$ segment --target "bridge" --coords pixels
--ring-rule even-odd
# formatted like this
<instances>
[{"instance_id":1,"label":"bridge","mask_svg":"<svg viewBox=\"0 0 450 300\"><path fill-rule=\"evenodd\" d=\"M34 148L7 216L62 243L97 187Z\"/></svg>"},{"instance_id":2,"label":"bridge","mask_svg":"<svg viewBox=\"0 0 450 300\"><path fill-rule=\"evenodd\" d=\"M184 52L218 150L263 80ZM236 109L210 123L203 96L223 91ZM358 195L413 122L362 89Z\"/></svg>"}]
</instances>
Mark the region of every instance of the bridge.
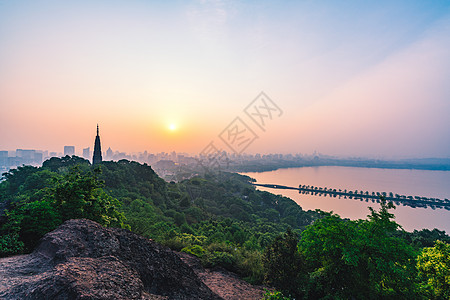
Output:
<instances>
[{"instance_id":1,"label":"bridge","mask_svg":"<svg viewBox=\"0 0 450 300\"><path fill-rule=\"evenodd\" d=\"M342 197L352 199L357 199L364 201L380 202L380 197L384 197L385 200L393 202L398 205L403 205L413 207L421 207L442 208L450 210L450 200L446 199L442 200L437 198L414 196L408 196L383 192L374 192L370 193L367 191L350 191L339 189L332 189L307 185L299 185L299 188L273 184L263 184L251 183L255 186L278 189L297 190L302 194L323 195L328 195L331 197Z\"/></svg>"}]
</instances>

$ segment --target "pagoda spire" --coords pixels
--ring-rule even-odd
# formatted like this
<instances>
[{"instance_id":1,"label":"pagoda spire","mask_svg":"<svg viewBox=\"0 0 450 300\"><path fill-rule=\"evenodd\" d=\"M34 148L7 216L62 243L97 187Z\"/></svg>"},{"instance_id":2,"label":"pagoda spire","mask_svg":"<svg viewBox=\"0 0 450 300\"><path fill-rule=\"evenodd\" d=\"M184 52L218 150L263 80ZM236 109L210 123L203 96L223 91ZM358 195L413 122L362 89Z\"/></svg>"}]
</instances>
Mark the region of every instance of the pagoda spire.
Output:
<instances>
[{"instance_id":1,"label":"pagoda spire","mask_svg":"<svg viewBox=\"0 0 450 300\"><path fill-rule=\"evenodd\" d=\"M93 158L93 165L95 165L102 162L101 143L100 144L99 127L97 123L97 134L95 140Z\"/></svg>"}]
</instances>

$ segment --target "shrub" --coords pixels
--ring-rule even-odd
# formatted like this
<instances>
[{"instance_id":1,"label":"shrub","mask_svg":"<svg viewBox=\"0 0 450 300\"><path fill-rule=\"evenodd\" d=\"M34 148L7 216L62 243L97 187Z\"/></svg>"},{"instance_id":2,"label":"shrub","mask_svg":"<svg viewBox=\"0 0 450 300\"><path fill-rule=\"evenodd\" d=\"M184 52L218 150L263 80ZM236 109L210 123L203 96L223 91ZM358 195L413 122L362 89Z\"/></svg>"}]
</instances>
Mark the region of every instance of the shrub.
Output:
<instances>
[{"instance_id":1,"label":"shrub","mask_svg":"<svg viewBox=\"0 0 450 300\"><path fill-rule=\"evenodd\" d=\"M291 298L287 297L284 296L281 292L277 291L272 291L266 290L266 292L263 296L262 300L291 300Z\"/></svg>"},{"instance_id":2,"label":"shrub","mask_svg":"<svg viewBox=\"0 0 450 300\"><path fill-rule=\"evenodd\" d=\"M201 246L197 245L193 245L193 246L184 247L181 251L186 253L191 254L197 257L201 258L204 254L206 252Z\"/></svg>"},{"instance_id":3,"label":"shrub","mask_svg":"<svg viewBox=\"0 0 450 300\"><path fill-rule=\"evenodd\" d=\"M4 257L20 253L22 253L24 249L24 244L23 242L19 240L19 238L18 234L9 234L1 236L0 237L0 257Z\"/></svg>"},{"instance_id":4,"label":"shrub","mask_svg":"<svg viewBox=\"0 0 450 300\"><path fill-rule=\"evenodd\" d=\"M450 244L437 240L434 247L428 247L424 248L417 258L417 266L419 278L422 279L421 286L422 290L431 298L436 299L450 299Z\"/></svg>"},{"instance_id":5,"label":"shrub","mask_svg":"<svg viewBox=\"0 0 450 300\"><path fill-rule=\"evenodd\" d=\"M204 255L203 264L207 267L215 267L219 266L229 270L231 271L235 271L235 266L236 260L234 256L230 253L226 252L220 252L216 251L214 252L207 252L205 256Z\"/></svg>"},{"instance_id":6,"label":"shrub","mask_svg":"<svg viewBox=\"0 0 450 300\"><path fill-rule=\"evenodd\" d=\"M286 233L277 237L266 249L263 256L263 263L265 272L264 279L266 283L280 290L284 293L300 299L303 294L303 287L301 286L304 280L303 276L304 270L304 263L297 246L298 238L294 232L289 227Z\"/></svg>"},{"instance_id":7,"label":"shrub","mask_svg":"<svg viewBox=\"0 0 450 300\"><path fill-rule=\"evenodd\" d=\"M246 280L253 284L259 284L262 282L264 275L264 269L262 263L262 256L261 252L257 251L250 251L239 249L237 257L237 266L239 273L245 276L245 280Z\"/></svg>"},{"instance_id":8,"label":"shrub","mask_svg":"<svg viewBox=\"0 0 450 300\"><path fill-rule=\"evenodd\" d=\"M160 243L165 246L170 248L173 250L179 251L184 248L188 246L190 246L182 240L175 237L166 240L162 240Z\"/></svg>"}]
</instances>

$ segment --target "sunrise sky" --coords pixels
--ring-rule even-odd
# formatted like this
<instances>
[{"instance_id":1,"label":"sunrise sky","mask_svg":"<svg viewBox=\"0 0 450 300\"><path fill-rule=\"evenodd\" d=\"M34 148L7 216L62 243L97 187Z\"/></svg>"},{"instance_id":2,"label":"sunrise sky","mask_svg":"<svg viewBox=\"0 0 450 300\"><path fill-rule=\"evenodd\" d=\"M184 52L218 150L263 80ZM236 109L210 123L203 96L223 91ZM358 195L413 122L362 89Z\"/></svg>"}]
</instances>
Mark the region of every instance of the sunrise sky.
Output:
<instances>
[{"instance_id":1,"label":"sunrise sky","mask_svg":"<svg viewBox=\"0 0 450 300\"><path fill-rule=\"evenodd\" d=\"M236 118L240 117L258 137L245 151L252 153L311 153L316 150L331 155L381 157L450 157L450 1L145 1L42 1L0 0L0 150L39 149L62 152L64 145L75 145L78 155L85 146L93 148L96 126L99 122L103 148L130 152L147 151L151 152L170 151L199 152L212 141L229 151L217 136ZM264 132L243 111L263 91L283 111L267 123Z\"/></svg>"}]
</instances>

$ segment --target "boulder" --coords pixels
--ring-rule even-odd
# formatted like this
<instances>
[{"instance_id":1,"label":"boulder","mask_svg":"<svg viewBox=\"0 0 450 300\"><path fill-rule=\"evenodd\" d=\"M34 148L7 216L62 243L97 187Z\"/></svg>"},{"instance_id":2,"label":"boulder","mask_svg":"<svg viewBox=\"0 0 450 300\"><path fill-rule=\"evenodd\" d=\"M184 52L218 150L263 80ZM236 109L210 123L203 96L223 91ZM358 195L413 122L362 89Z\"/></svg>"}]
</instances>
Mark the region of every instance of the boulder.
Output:
<instances>
[{"instance_id":1,"label":"boulder","mask_svg":"<svg viewBox=\"0 0 450 300\"><path fill-rule=\"evenodd\" d=\"M55 230L45 235L34 252L30 254L0 260L0 299L222 299L205 285L190 267L179 258L173 251L154 242L124 229L106 228L90 220L82 219L67 221Z\"/></svg>"}]
</instances>

